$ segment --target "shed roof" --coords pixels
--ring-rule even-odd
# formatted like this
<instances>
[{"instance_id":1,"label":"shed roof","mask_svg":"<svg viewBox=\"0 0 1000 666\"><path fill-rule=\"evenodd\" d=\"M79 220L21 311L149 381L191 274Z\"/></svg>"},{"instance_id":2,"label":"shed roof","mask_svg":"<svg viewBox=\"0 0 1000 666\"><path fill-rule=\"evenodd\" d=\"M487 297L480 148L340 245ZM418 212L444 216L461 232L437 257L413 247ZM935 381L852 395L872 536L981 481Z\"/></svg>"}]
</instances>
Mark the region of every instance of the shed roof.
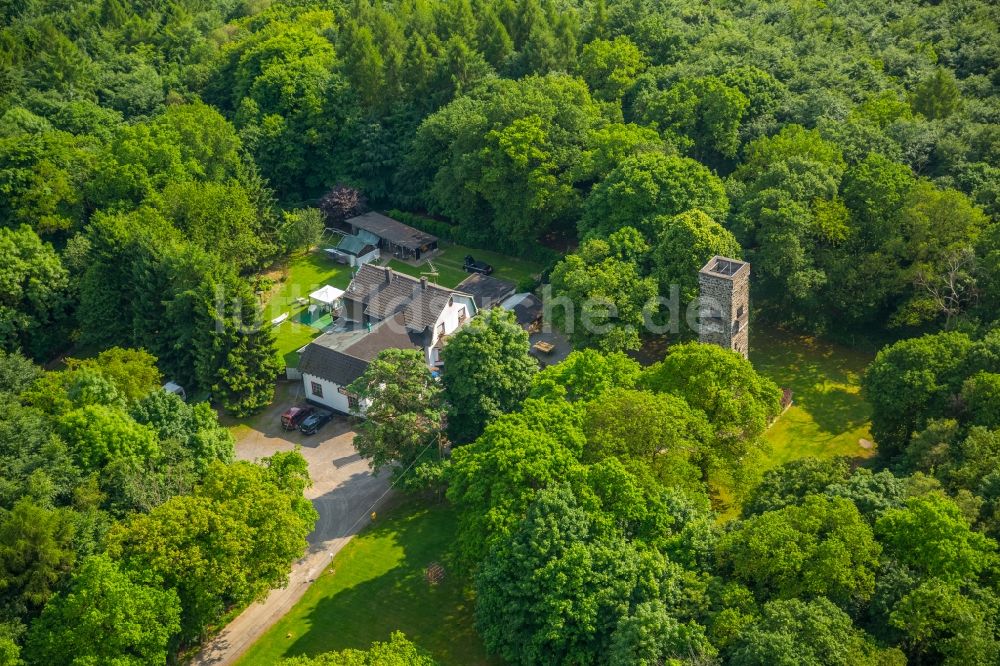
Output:
<instances>
[{"instance_id":1,"label":"shed roof","mask_svg":"<svg viewBox=\"0 0 1000 666\"><path fill-rule=\"evenodd\" d=\"M488 308L498 305L514 294L516 287L513 283L489 276L477 273L473 273L463 280L456 288L460 291L473 296L478 309Z\"/></svg>"},{"instance_id":2,"label":"shed roof","mask_svg":"<svg viewBox=\"0 0 1000 666\"><path fill-rule=\"evenodd\" d=\"M369 212L349 219L345 222L355 228L370 232L381 238L399 246L415 250L437 241L437 237L376 212Z\"/></svg>"},{"instance_id":3,"label":"shed roof","mask_svg":"<svg viewBox=\"0 0 1000 666\"><path fill-rule=\"evenodd\" d=\"M515 314L518 324L524 328L528 328L543 316L544 307L542 301L530 293L521 293L513 296L504 301L500 306L511 311Z\"/></svg>"},{"instance_id":4,"label":"shed roof","mask_svg":"<svg viewBox=\"0 0 1000 666\"><path fill-rule=\"evenodd\" d=\"M314 341L301 354L298 368L300 372L316 376L343 386L349 384L359 377L363 375L368 366L368 362L357 358L338 350L327 347Z\"/></svg>"},{"instance_id":5,"label":"shed roof","mask_svg":"<svg viewBox=\"0 0 1000 666\"><path fill-rule=\"evenodd\" d=\"M373 249L373 243L359 236L351 235L345 235L340 242L336 249L342 252L355 256L360 256L369 252Z\"/></svg>"}]
</instances>

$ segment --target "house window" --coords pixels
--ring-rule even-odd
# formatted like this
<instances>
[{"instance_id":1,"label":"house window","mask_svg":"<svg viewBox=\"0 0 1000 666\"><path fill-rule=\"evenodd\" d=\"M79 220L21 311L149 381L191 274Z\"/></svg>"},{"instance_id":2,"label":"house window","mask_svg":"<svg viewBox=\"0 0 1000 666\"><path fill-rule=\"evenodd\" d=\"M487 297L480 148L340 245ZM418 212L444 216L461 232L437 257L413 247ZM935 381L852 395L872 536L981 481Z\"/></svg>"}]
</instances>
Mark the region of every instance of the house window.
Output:
<instances>
[{"instance_id":1,"label":"house window","mask_svg":"<svg viewBox=\"0 0 1000 666\"><path fill-rule=\"evenodd\" d=\"M458 314L458 323L461 324L466 320L467 316L467 312L464 306L459 309Z\"/></svg>"},{"instance_id":2,"label":"house window","mask_svg":"<svg viewBox=\"0 0 1000 666\"><path fill-rule=\"evenodd\" d=\"M445 335L446 330L444 321L438 325L438 335L441 336Z\"/></svg>"},{"instance_id":3,"label":"house window","mask_svg":"<svg viewBox=\"0 0 1000 666\"><path fill-rule=\"evenodd\" d=\"M739 320L735 320L733 326L733 333L739 333L741 329L741 323Z\"/></svg>"},{"instance_id":4,"label":"house window","mask_svg":"<svg viewBox=\"0 0 1000 666\"><path fill-rule=\"evenodd\" d=\"M312 395L322 398L323 396L323 389L322 385L318 382L313 381L311 384L311 391Z\"/></svg>"},{"instance_id":5,"label":"house window","mask_svg":"<svg viewBox=\"0 0 1000 666\"><path fill-rule=\"evenodd\" d=\"M736 316L738 317L736 318L742 318L744 313L744 306L740 305L738 308Z\"/></svg>"},{"instance_id":6,"label":"house window","mask_svg":"<svg viewBox=\"0 0 1000 666\"><path fill-rule=\"evenodd\" d=\"M359 411L359 401L357 395L347 395L349 410L354 411Z\"/></svg>"}]
</instances>

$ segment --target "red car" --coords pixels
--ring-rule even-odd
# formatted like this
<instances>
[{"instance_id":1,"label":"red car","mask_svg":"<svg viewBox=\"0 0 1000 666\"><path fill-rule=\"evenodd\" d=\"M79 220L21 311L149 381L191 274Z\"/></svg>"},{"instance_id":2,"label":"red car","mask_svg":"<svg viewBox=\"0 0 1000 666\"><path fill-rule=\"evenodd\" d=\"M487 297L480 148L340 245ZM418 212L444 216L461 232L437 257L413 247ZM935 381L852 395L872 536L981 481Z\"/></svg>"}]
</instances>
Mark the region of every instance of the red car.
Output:
<instances>
[{"instance_id":1,"label":"red car","mask_svg":"<svg viewBox=\"0 0 1000 666\"><path fill-rule=\"evenodd\" d=\"M314 413L314 408L306 406L296 406L288 409L281 416L281 425L284 430L296 430L307 417Z\"/></svg>"}]
</instances>

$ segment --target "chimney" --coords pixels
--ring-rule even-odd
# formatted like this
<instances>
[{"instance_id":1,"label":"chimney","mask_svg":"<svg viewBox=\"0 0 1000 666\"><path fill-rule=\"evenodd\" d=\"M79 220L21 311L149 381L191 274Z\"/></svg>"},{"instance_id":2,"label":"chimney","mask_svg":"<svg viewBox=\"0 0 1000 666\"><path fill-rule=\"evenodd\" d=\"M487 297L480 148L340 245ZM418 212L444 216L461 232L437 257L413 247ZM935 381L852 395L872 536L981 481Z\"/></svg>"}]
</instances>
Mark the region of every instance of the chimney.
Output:
<instances>
[{"instance_id":1,"label":"chimney","mask_svg":"<svg viewBox=\"0 0 1000 666\"><path fill-rule=\"evenodd\" d=\"M421 290L426 290L428 283L428 279L425 275L420 278Z\"/></svg>"},{"instance_id":2,"label":"chimney","mask_svg":"<svg viewBox=\"0 0 1000 666\"><path fill-rule=\"evenodd\" d=\"M385 281L387 284L392 282L392 270L390 267L386 266L385 268L384 266L385 277Z\"/></svg>"}]
</instances>

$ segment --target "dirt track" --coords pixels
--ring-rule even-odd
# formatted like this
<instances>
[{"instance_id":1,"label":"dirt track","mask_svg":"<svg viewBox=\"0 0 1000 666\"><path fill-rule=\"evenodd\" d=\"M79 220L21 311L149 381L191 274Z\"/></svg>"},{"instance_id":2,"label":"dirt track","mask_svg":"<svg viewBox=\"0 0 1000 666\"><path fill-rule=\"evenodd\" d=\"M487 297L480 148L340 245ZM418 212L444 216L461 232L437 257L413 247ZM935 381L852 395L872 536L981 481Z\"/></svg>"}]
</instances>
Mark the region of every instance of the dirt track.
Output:
<instances>
[{"instance_id":1,"label":"dirt track","mask_svg":"<svg viewBox=\"0 0 1000 666\"><path fill-rule=\"evenodd\" d=\"M309 463L313 486L305 492L313 502L320 516L314 531L308 538L309 547L304 557L294 564L286 588L272 590L265 601L251 605L206 646L190 663L199 666L222 666L234 663L272 624L289 611L333 557L369 520L370 508L389 488L389 476L386 472L377 478L372 475L366 462L358 456L352 444L354 434L345 419L337 418L315 435L308 437L297 432L287 433L279 427L279 415L287 405L278 401L259 421L263 425L245 435L236 443L237 458L251 460L267 456L275 452L292 450L297 443L302 446L301 452Z\"/></svg>"}]
</instances>

